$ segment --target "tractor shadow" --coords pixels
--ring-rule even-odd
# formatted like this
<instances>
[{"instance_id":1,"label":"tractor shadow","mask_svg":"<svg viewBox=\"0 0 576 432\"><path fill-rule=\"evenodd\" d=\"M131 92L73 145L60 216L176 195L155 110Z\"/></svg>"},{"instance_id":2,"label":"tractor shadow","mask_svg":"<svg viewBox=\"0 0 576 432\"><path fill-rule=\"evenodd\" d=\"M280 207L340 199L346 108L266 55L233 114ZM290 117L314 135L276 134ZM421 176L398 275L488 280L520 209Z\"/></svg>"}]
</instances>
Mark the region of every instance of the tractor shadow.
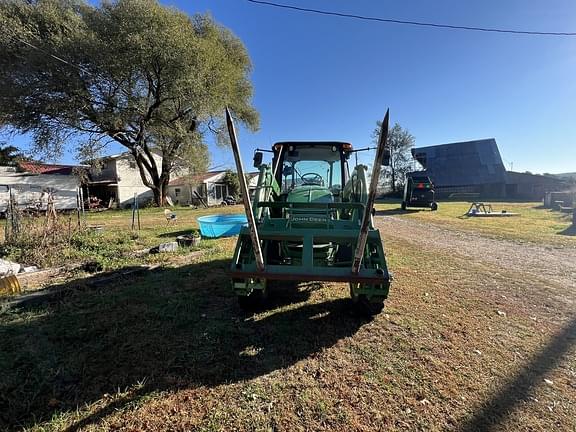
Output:
<instances>
[{"instance_id":1,"label":"tractor shadow","mask_svg":"<svg viewBox=\"0 0 576 432\"><path fill-rule=\"evenodd\" d=\"M426 209L410 209L402 210L401 208L397 208L397 209L376 210L375 215L376 216L387 216L402 215L414 213L419 213L423 211L430 211Z\"/></svg>"},{"instance_id":2,"label":"tractor shadow","mask_svg":"<svg viewBox=\"0 0 576 432\"><path fill-rule=\"evenodd\" d=\"M524 367L520 372L513 377L498 391L488 400L474 410L474 414L469 418L462 421L457 430L463 432L499 430L501 425L518 405L529 399L535 388L541 385L548 372L558 367L559 363L565 358L576 342L576 317L573 317Z\"/></svg>"},{"instance_id":3,"label":"tractor shadow","mask_svg":"<svg viewBox=\"0 0 576 432\"><path fill-rule=\"evenodd\" d=\"M241 311L230 289L226 272L228 260L215 261L157 270L111 279L108 284L95 283L101 275L58 286L55 294L23 303L0 316L0 430L15 430L41 423L60 413L69 413L124 389L132 390L66 429L72 431L95 424L108 415L127 406L136 399L154 392L211 386L254 378L291 365L352 335L367 321L353 314L345 298L314 304L304 302L316 286L290 286L286 291L274 287L268 311L251 316Z\"/></svg>"},{"instance_id":4,"label":"tractor shadow","mask_svg":"<svg viewBox=\"0 0 576 432\"><path fill-rule=\"evenodd\" d=\"M292 281L270 281L268 287L269 293L269 297L265 302L258 310L260 312L268 311L277 308L297 303L306 302L310 297L313 292L322 289L322 283L308 282L300 283Z\"/></svg>"}]
</instances>

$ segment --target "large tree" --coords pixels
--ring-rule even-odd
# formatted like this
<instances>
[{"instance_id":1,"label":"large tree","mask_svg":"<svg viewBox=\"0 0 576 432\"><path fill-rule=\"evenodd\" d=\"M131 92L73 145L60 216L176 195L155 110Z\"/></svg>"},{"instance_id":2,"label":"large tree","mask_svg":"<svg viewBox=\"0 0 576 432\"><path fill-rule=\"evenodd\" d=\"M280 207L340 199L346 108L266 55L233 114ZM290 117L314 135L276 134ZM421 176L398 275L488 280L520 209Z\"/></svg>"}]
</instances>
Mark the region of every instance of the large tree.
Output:
<instances>
[{"instance_id":1,"label":"large tree","mask_svg":"<svg viewBox=\"0 0 576 432\"><path fill-rule=\"evenodd\" d=\"M0 88L0 128L19 133L27 133L33 136L36 149L48 155L58 155L70 142L85 156L94 155L110 142L116 142L127 148L135 159L143 182L153 190L157 205L163 204L171 172L176 164L188 158L198 164L207 161L198 159L198 154L207 155L203 137L206 133L222 131L224 106L229 106L239 121L252 130L258 128L258 114L251 105L252 87L248 77L252 64L241 41L206 15L189 16L173 8L165 7L154 0L127 0L105 1L99 6L93 6L82 0L0 0ZM161 165L155 162L154 152L163 156Z\"/></svg>"},{"instance_id":2,"label":"large tree","mask_svg":"<svg viewBox=\"0 0 576 432\"><path fill-rule=\"evenodd\" d=\"M382 168L381 175L385 183L389 185L391 191L395 194L404 186L406 173L410 172L413 168L413 159L411 154L411 150L414 146L415 142L415 138L408 130L403 128L396 122L393 127L389 130L387 142L391 154L390 159L390 165ZM373 143L377 145L382 122L377 120L377 125L372 134Z\"/></svg>"}]
</instances>

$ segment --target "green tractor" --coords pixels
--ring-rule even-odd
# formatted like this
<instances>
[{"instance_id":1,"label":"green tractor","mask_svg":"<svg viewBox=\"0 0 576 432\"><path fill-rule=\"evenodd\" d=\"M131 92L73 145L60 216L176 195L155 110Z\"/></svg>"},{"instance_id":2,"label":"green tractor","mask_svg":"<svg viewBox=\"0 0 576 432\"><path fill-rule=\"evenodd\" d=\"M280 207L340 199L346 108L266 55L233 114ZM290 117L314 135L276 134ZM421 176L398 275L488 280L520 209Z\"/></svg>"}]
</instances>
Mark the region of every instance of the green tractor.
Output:
<instances>
[{"instance_id":1,"label":"green tractor","mask_svg":"<svg viewBox=\"0 0 576 432\"><path fill-rule=\"evenodd\" d=\"M230 137L238 170L242 195L248 223L240 232L231 265L232 286L241 306L250 309L259 304L266 298L270 282L276 280L349 282L351 300L362 312L371 315L379 313L389 292L391 276L388 270L380 234L373 224L374 202L381 165L388 165L390 156L386 146L388 128L388 112L384 119L372 171L371 180L368 184L366 165L357 165L350 171L349 164L350 157L355 151L351 144L342 142L278 142L268 151L271 156L271 163L263 164L263 151L257 151L254 156L254 164L260 171L252 202L250 200L232 118L227 110L226 115Z\"/></svg>"}]
</instances>

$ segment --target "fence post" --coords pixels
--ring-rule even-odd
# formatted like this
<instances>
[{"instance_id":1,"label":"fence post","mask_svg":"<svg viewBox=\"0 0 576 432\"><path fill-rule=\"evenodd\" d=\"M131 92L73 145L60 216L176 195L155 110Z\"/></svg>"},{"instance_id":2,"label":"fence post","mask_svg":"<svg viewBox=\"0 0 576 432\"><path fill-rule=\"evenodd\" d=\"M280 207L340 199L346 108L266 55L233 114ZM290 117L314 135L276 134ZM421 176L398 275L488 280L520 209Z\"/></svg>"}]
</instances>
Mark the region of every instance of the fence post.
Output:
<instances>
[{"instance_id":1,"label":"fence post","mask_svg":"<svg viewBox=\"0 0 576 432\"><path fill-rule=\"evenodd\" d=\"M132 207L132 221L131 230L134 231L135 227L136 206L136 193L134 193L134 195Z\"/></svg>"},{"instance_id":2,"label":"fence post","mask_svg":"<svg viewBox=\"0 0 576 432\"><path fill-rule=\"evenodd\" d=\"M138 230L142 229L141 228L140 218L139 207L139 198L137 194L135 194L136 196L136 200L137 214L137 218Z\"/></svg>"},{"instance_id":3,"label":"fence post","mask_svg":"<svg viewBox=\"0 0 576 432\"><path fill-rule=\"evenodd\" d=\"M132 208L132 225L131 229L134 230L137 222L138 230L142 229L141 228L140 220L139 205L139 201L137 193L134 193L133 203Z\"/></svg>"},{"instance_id":4,"label":"fence post","mask_svg":"<svg viewBox=\"0 0 576 432\"><path fill-rule=\"evenodd\" d=\"M77 197L76 195L77 203L77 226L79 230L81 227L81 191L80 193L81 187L79 187L77 191Z\"/></svg>"}]
</instances>

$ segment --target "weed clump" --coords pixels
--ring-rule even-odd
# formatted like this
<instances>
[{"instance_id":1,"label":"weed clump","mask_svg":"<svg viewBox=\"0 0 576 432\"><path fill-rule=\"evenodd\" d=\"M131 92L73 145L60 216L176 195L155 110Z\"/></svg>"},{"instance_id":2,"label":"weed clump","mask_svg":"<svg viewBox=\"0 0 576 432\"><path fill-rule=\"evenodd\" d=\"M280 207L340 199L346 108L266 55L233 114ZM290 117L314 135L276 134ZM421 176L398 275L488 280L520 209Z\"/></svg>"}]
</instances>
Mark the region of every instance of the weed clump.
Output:
<instances>
[{"instance_id":1,"label":"weed clump","mask_svg":"<svg viewBox=\"0 0 576 432\"><path fill-rule=\"evenodd\" d=\"M67 216L49 216L26 215L20 214L18 218L18 229L14 229L13 219L6 222L5 242L0 249L0 255L10 260L26 265L33 265L44 267L63 264L62 259L70 245L72 237L83 228L72 222L72 215Z\"/></svg>"},{"instance_id":2,"label":"weed clump","mask_svg":"<svg viewBox=\"0 0 576 432\"><path fill-rule=\"evenodd\" d=\"M123 263L123 256L129 250L132 241L128 232L116 232L110 233L94 231L75 221L72 215L58 215L52 218L31 215L21 216L18 222L18 230L6 230L5 241L0 248L0 256L12 261L25 265L34 265L40 267L60 266L68 263L88 260L96 262L104 269L108 269L116 267Z\"/></svg>"}]
</instances>

